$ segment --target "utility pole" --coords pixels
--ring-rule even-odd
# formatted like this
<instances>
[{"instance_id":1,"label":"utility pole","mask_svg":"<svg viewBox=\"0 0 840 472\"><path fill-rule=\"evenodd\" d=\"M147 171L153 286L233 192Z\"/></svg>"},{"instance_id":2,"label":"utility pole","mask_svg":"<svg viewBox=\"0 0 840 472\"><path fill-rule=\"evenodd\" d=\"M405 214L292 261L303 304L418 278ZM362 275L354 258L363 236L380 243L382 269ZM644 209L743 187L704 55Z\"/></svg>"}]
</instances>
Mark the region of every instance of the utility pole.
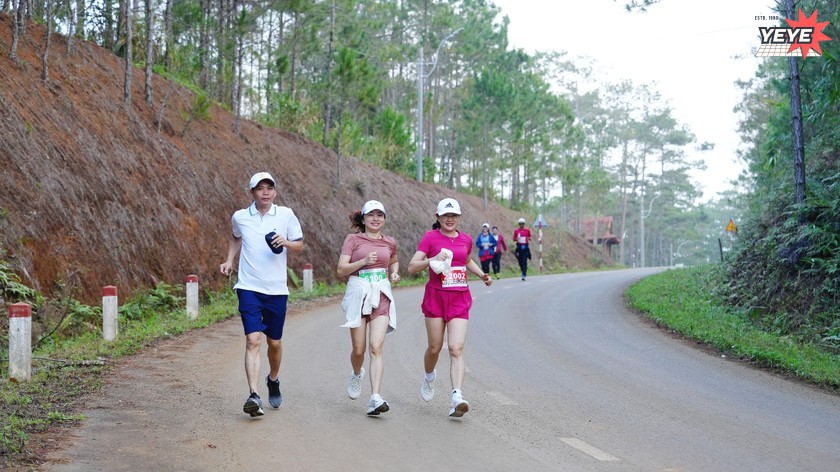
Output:
<instances>
[{"instance_id":1,"label":"utility pole","mask_svg":"<svg viewBox=\"0 0 840 472\"><path fill-rule=\"evenodd\" d=\"M425 144L423 122L424 79L431 76L436 67L438 58L438 53L443 45L464 28L458 28L442 40L433 56L432 61L427 64L432 66L428 73L424 72L425 63L422 41L419 49L417 71L417 129L416 133L417 145L416 155L417 177L417 181L423 181L423 159Z\"/></svg>"},{"instance_id":2,"label":"utility pole","mask_svg":"<svg viewBox=\"0 0 840 472\"><path fill-rule=\"evenodd\" d=\"M424 66L423 47L421 43L419 50L418 58L417 93L418 100L417 113L417 130L416 135L417 139L416 154L416 164L417 166L416 179L422 182L423 178L423 155L424 151L423 116L423 98L424 88L423 84L424 74Z\"/></svg>"}]
</instances>

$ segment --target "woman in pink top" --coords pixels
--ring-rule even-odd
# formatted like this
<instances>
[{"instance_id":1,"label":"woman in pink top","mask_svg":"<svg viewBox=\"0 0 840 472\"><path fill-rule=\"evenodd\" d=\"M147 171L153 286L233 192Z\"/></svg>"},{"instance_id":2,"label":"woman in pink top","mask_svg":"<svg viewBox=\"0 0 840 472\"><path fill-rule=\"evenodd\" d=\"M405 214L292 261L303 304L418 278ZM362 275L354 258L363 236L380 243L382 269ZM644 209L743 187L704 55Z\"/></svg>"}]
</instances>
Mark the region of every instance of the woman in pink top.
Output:
<instances>
[{"instance_id":1,"label":"woman in pink top","mask_svg":"<svg viewBox=\"0 0 840 472\"><path fill-rule=\"evenodd\" d=\"M450 358L450 377L453 390L451 398L449 416L461 418L469 409L469 403L463 398L462 391L465 370L463 351L468 326L469 312L472 302L468 284L467 271L482 279L488 287L493 281L470 256L473 244L472 236L458 231L461 212L460 206L456 200L447 197L438 203L436 215L437 220L431 231L426 232L409 264L408 273L415 274L425 269L429 269L429 279L426 285L421 309L425 316L428 344L424 357L425 376L421 385L421 397L426 401L431 401L434 395L432 384L436 377L435 367L442 349L445 332L447 336Z\"/></svg>"},{"instance_id":2,"label":"woman in pink top","mask_svg":"<svg viewBox=\"0 0 840 472\"><path fill-rule=\"evenodd\" d=\"M378 201L372 200L365 203L362 210L350 214L351 225L357 232L346 235L337 267L339 277L349 277L342 306L348 322L342 326L350 328L352 348L350 358L352 369L347 390L349 398L356 399L361 393L361 380L365 373L363 366L366 349L369 345L370 357L370 381L372 393L367 411L367 415L378 415L389 410L388 404L380 395L381 381L384 370L383 349L385 336L396 328L396 315L389 283L398 283L400 279L396 240L382 233L386 218L384 206Z\"/></svg>"}]
</instances>

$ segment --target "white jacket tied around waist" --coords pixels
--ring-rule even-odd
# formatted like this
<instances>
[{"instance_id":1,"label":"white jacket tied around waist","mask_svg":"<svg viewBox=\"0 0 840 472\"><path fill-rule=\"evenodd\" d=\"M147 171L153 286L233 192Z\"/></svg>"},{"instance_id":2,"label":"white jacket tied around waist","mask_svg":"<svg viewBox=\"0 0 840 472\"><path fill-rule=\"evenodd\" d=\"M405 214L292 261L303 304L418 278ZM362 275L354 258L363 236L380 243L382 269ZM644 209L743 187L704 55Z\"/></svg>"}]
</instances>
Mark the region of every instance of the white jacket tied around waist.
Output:
<instances>
[{"instance_id":1,"label":"white jacket tied around waist","mask_svg":"<svg viewBox=\"0 0 840 472\"><path fill-rule=\"evenodd\" d=\"M388 335L396 329L396 315L395 302L388 279L375 282L371 282L356 276L351 276L347 283L344 297L342 301L342 308L345 312L346 322L340 327L353 328L361 326L361 316L371 314L372 310L379 306L380 295L384 294L390 301Z\"/></svg>"}]
</instances>

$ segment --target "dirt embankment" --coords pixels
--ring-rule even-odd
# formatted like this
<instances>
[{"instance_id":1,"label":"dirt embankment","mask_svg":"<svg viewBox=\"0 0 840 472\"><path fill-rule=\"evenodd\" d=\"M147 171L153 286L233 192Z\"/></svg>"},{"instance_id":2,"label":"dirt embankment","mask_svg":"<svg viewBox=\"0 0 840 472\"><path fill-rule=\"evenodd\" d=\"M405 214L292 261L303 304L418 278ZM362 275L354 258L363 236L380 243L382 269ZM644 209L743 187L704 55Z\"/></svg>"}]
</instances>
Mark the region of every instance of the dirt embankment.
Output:
<instances>
[{"instance_id":1,"label":"dirt embankment","mask_svg":"<svg viewBox=\"0 0 840 472\"><path fill-rule=\"evenodd\" d=\"M74 39L71 53L64 38L54 34L49 59L49 81L41 81L43 30L30 24L18 47L19 62L8 58L12 37L11 16L0 14L0 223L0 246L25 283L49 294L57 281L78 278L83 302L95 303L104 285L117 285L121 298L140 288L163 282L180 285L188 274L198 274L203 287L218 287L226 281L216 271L225 254L231 212L248 205L247 180L256 171L268 170L278 179L279 203L292 208L302 221L306 243L305 255L293 257L289 265L299 273L306 262L313 263L316 279L331 279L340 246L349 228L347 214L368 199L381 199L388 209L389 231L401 244L400 257L405 267L421 234L431 226L436 202L447 195L458 198L464 210L463 228L474 234L484 221L499 225L508 235L520 215L491 203L485 210L480 199L389 173L351 157L341 158L321 145L295 135L243 120L240 134L234 132L235 116L218 106L211 106L209 119L185 122L196 96L187 89L155 75L152 105L143 101L144 74L135 68L129 112L123 104L124 62L108 50ZM598 255L574 236L558 246L558 258L568 257L570 267L587 268L603 262Z\"/></svg>"}]
</instances>

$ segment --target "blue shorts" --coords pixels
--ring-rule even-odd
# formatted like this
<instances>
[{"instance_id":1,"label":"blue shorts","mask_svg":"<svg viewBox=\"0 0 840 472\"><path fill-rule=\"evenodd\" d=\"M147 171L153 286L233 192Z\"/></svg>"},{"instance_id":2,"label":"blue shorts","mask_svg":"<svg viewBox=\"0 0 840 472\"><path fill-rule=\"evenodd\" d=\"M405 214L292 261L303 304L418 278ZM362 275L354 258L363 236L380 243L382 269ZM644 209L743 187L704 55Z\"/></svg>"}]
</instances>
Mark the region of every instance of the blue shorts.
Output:
<instances>
[{"instance_id":1,"label":"blue shorts","mask_svg":"<svg viewBox=\"0 0 840 472\"><path fill-rule=\"evenodd\" d=\"M279 341L282 337L286 314L288 295L268 295L248 290L236 289L239 302L239 309L244 329L246 335L255 332L263 332L268 338Z\"/></svg>"}]
</instances>

